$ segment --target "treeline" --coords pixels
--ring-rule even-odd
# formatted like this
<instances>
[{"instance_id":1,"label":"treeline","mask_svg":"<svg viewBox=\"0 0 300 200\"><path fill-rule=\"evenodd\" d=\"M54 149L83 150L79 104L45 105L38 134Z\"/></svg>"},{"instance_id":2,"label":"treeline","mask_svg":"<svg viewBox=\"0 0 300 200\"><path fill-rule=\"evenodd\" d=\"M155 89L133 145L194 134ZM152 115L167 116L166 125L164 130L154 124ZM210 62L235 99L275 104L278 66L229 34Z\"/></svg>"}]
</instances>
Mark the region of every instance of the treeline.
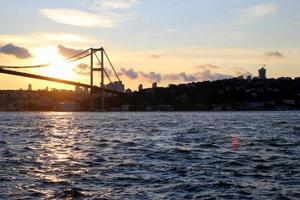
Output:
<instances>
[{"instance_id":1,"label":"treeline","mask_svg":"<svg viewBox=\"0 0 300 200\"><path fill-rule=\"evenodd\" d=\"M206 110L249 110L300 109L300 79L295 79L283 78L281 79L251 80L237 79L232 79L200 82L194 83L175 85L171 85L165 88L153 88L116 97L111 97L106 100L108 110L121 109L138 110L172 110L183 111ZM123 106L127 104L127 108Z\"/></svg>"}]
</instances>

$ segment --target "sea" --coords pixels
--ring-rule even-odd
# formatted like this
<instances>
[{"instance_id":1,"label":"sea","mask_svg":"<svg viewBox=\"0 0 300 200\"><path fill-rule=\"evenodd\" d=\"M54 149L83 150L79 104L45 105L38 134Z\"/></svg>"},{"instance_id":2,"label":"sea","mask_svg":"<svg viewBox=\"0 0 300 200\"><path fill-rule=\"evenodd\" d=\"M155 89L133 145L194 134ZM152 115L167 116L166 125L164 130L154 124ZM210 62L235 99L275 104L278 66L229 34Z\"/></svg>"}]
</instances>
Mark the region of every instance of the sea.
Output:
<instances>
[{"instance_id":1,"label":"sea","mask_svg":"<svg viewBox=\"0 0 300 200\"><path fill-rule=\"evenodd\" d=\"M272 112L88 112L0 112L0 199L238 199L300 199L300 111L295 111Z\"/></svg>"}]
</instances>

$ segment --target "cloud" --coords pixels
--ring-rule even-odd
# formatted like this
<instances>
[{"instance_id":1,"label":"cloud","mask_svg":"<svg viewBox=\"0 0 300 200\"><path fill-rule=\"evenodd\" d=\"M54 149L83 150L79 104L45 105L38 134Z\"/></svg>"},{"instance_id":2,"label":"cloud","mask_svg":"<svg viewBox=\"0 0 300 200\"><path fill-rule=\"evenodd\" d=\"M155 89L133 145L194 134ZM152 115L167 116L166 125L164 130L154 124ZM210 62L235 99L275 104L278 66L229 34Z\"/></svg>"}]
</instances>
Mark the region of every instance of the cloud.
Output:
<instances>
[{"instance_id":1,"label":"cloud","mask_svg":"<svg viewBox=\"0 0 300 200\"><path fill-rule=\"evenodd\" d=\"M160 58L160 55L154 54L150 56L151 58L156 59Z\"/></svg>"},{"instance_id":2,"label":"cloud","mask_svg":"<svg viewBox=\"0 0 300 200\"><path fill-rule=\"evenodd\" d=\"M236 75L239 76L247 77L248 76L253 76L253 74L247 71L243 70L239 71L236 71Z\"/></svg>"},{"instance_id":3,"label":"cloud","mask_svg":"<svg viewBox=\"0 0 300 200\"><path fill-rule=\"evenodd\" d=\"M140 78L144 78L151 82L160 82L164 80L181 81L189 82L192 81L196 81L197 79L198 78L194 75L183 72L176 74L163 74L156 72L146 72L138 71L140 72L135 71L131 68L132 69L127 69L121 68L121 72L120 74L121 76L125 76L133 80Z\"/></svg>"},{"instance_id":4,"label":"cloud","mask_svg":"<svg viewBox=\"0 0 300 200\"><path fill-rule=\"evenodd\" d=\"M65 44L81 46L91 45L96 43L103 42L103 39L96 38L87 36L86 34L84 35L70 33L62 32L54 32L50 33L40 32L34 32L36 33L16 34L1 34L0 37L0 41L8 41L12 43L20 44L32 47L38 47L47 45L51 46L55 43L58 44L62 42L63 40L64 44Z\"/></svg>"},{"instance_id":5,"label":"cloud","mask_svg":"<svg viewBox=\"0 0 300 200\"><path fill-rule=\"evenodd\" d=\"M82 52L84 50L80 50L69 48L68 48L62 45L58 45L57 48L59 49L59 53L63 56L67 58L70 57L71 57Z\"/></svg>"},{"instance_id":6,"label":"cloud","mask_svg":"<svg viewBox=\"0 0 300 200\"><path fill-rule=\"evenodd\" d=\"M238 77L239 76L248 77L249 76L253 77L253 74L250 72L244 72L240 73L242 72L237 72Z\"/></svg>"},{"instance_id":7,"label":"cloud","mask_svg":"<svg viewBox=\"0 0 300 200\"><path fill-rule=\"evenodd\" d=\"M188 82L192 81L196 81L197 79L197 77L195 75L187 74L183 72L181 73L179 73L179 77L181 77L184 81Z\"/></svg>"},{"instance_id":8,"label":"cloud","mask_svg":"<svg viewBox=\"0 0 300 200\"><path fill-rule=\"evenodd\" d=\"M173 81L177 81L192 82L197 80L197 79L196 75L192 74L188 74L184 72L180 72L182 73L174 74L167 74L163 75L163 79Z\"/></svg>"},{"instance_id":9,"label":"cloud","mask_svg":"<svg viewBox=\"0 0 300 200\"><path fill-rule=\"evenodd\" d=\"M272 3L268 4L263 4L252 7L244 11L244 16L249 17L261 17L269 15L274 14L278 9L276 5Z\"/></svg>"},{"instance_id":10,"label":"cloud","mask_svg":"<svg viewBox=\"0 0 300 200\"><path fill-rule=\"evenodd\" d=\"M76 73L80 75L87 76L91 75L90 74L90 65L82 63L79 64L72 70ZM110 78L113 76L115 76L112 71L112 70L105 68L105 70L107 74ZM106 74L105 77L106 79Z\"/></svg>"},{"instance_id":11,"label":"cloud","mask_svg":"<svg viewBox=\"0 0 300 200\"><path fill-rule=\"evenodd\" d=\"M102 0L104 1L96 2L96 6L97 4L99 5L101 9L127 9L137 4L138 2L138 0L113 0L115 1L109 0Z\"/></svg>"},{"instance_id":12,"label":"cloud","mask_svg":"<svg viewBox=\"0 0 300 200\"><path fill-rule=\"evenodd\" d=\"M31 34L32 37L37 38L40 40L48 41L53 42L63 41L66 42L70 42L75 43L73 42L81 43L85 43L90 41L94 39L90 38L85 37L87 36L83 36L71 33L65 33L59 32L57 33L35 33Z\"/></svg>"},{"instance_id":13,"label":"cloud","mask_svg":"<svg viewBox=\"0 0 300 200\"><path fill-rule=\"evenodd\" d=\"M93 6L86 10L75 9L63 8L45 8L39 10L40 14L47 18L56 22L69 25L89 28L96 27L109 28L118 26L122 22L127 20L132 19L133 15L126 11L130 8L139 2L136 0L103 0L101 1L97 0L93 5Z\"/></svg>"},{"instance_id":14,"label":"cloud","mask_svg":"<svg viewBox=\"0 0 300 200\"><path fill-rule=\"evenodd\" d=\"M220 67L215 65L209 64L202 64L204 65L199 65L194 68L201 69L219 69Z\"/></svg>"},{"instance_id":15,"label":"cloud","mask_svg":"<svg viewBox=\"0 0 300 200\"><path fill-rule=\"evenodd\" d=\"M125 76L133 80L141 79L145 79L150 82L175 81L174 82L182 81L185 82L191 82L209 80L215 80L233 78L233 76L225 74L216 73L212 73L209 69L205 69L199 72L192 74L194 73L188 73L184 72L176 73L162 74L158 72L144 72L140 71L138 72L134 70L131 68L129 69L121 68L121 73L118 74L121 76ZM249 75L247 73L243 73L245 74Z\"/></svg>"},{"instance_id":16,"label":"cloud","mask_svg":"<svg viewBox=\"0 0 300 200\"><path fill-rule=\"evenodd\" d=\"M42 15L50 19L59 23L71 25L75 26L86 27L90 28L91 27L103 27L107 28L116 26L117 22L121 20L120 18L116 16L102 15L83 11L76 9L57 8L59 9L41 9L40 12Z\"/></svg>"},{"instance_id":17,"label":"cloud","mask_svg":"<svg viewBox=\"0 0 300 200\"><path fill-rule=\"evenodd\" d=\"M118 73L119 76L123 76L128 77L128 78L133 80L141 78L144 78L151 82L160 82L162 79L162 75L160 73L154 72L146 72L138 71L140 72L133 70L135 69L130 68L130 69L121 68L120 71L122 71Z\"/></svg>"},{"instance_id":18,"label":"cloud","mask_svg":"<svg viewBox=\"0 0 300 200\"><path fill-rule=\"evenodd\" d=\"M162 79L162 75L159 73L155 72L151 71L153 72L147 72L149 73L143 72L139 72L139 73L141 76L149 81L154 82L160 82Z\"/></svg>"},{"instance_id":19,"label":"cloud","mask_svg":"<svg viewBox=\"0 0 300 200\"><path fill-rule=\"evenodd\" d=\"M131 79L137 79L138 75L138 73L131 68L129 69L121 68L121 72L120 75L124 75Z\"/></svg>"},{"instance_id":20,"label":"cloud","mask_svg":"<svg viewBox=\"0 0 300 200\"><path fill-rule=\"evenodd\" d=\"M201 81L210 80L218 80L227 79L234 78L232 77L234 76L225 74L217 73L213 73L208 69L204 69L203 71L196 73L196 74L198 78L198 80L203 80Z\"/></svg>"},{"instance_id":21,"label":"cloud","mask_svg":"<svg viewBox=\"0 0 300 200\"><path fill-rule=\"evenodd\" d=\"M283 54L277 51L273 51L275 52L268 52L264 54L266 57L271 58L283 58L284 57Z\"/></svg>"},{"instance_id":22,"label":"cloud","mask_svg":"<svg viewBox=\"0 0 300 200\"><path fill-rule=\"evenodd\" d=\"M153 82L170 81L174 81L179 82L177 81L191 82L209 80L216 80L234 78L232 77L234 76L225 74L217 73L212 73L209 69L205 69L201 71L193 74L189 74L184 72L179 73L167 74L163 74L155 72L149 72L147 73L143 72L139 72L140 75L145 78L149 81Z\"/></svg>"},{"instance_id":23,"label":"cloud","mask_svg":"<svg viewBox=\"0 0 300 200\"><path fill-rule=\"evenodd\" d=\"M270 3L268 4L262 4L251 7L241 12L242 14L241 18L240 23L247 23L255 21L262 18L273 14L277 12L278 8L276 4Z\"/></svg>"},{"instance_id":24,"label":"cloud","mask_svg":"<svg viewBox=\"0 0 300 200\"><path fill-rule=\"evenodd\" d=\"M23 59L25 59L33 57L30 53L28 49L21 47L15 45L11 43L8 44L1 47L0 48L0 53L11 55L13 55L18 58Z\"/></svg>"},{"instance_id":25,"label":"cloud","mask_svg":"<svg viewBox=\"0 0 300 200\"><path fill-rule=\"evenodd\" d=\"M76 67L75 69L74 67L74 72L78 73L76 74L85 75L89 75L90 73L90 66L86 64L80 63L82 64L78 64Z\"/></svg>"},{"instance_id":26,"label":"cloud","mask_svg":"<svg viewBox=\"0 0 300 200\"><path fill-rule=\"evenodd\" d=\"M178 33L179 32L178 29L170 28L165 28L167 29L163 29L160 33L159 35L164 36L162 35L167 35L173 33Z\"/></svg>"}]
</instances>

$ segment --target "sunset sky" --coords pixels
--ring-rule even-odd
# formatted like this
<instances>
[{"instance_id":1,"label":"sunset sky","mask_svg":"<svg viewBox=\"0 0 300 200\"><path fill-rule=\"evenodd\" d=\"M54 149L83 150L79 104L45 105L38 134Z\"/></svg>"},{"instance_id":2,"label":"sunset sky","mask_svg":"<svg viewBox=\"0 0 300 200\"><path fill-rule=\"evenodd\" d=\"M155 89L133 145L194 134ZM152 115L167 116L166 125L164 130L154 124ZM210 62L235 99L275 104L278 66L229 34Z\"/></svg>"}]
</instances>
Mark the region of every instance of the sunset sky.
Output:
<instances>
[{"instance_id":1,"label":"sunset sky","mask_svg":"<svg viewBox=\"0 0 300 200\"><path fill-rule=\"evenodd\" d=\"M62 60L76 52L90 48L104 47L109 55L126 87L134 89L142 82L147 88L154 82L158 82L158 86L166 86L170 83L180 83L227 78L243 75L257 75L257 70L261 65L266 65L268 77L277 77L286 76L295 77L300 76L300 0L127 0L1 0L0 13L0 65L31 65L47 63L55 63L49 67L22 71L88 83L89 78L87 74L88 70L84 65L89 63L88 59L72 64L64 64ZM30 82L34 89L45 88L46 86L60 88L74 88L59 84L0 74L0 89L25 89Z\"/></svg>"}]
</instances>

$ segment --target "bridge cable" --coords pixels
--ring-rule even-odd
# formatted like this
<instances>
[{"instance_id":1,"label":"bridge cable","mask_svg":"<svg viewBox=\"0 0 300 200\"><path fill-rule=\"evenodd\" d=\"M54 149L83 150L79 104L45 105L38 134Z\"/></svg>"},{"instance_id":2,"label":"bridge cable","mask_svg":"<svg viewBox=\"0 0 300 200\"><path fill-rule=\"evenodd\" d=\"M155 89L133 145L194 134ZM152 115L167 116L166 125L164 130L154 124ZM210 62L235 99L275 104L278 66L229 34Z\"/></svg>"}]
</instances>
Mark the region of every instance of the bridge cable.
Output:
<instances>
[{"instance_id":1,"label":"bridge cable","mask_svg":"<svg viewBox=\"0 0 300 200\"><path fill-rule=\"evenodd\" d=\"M82 54L83 54L91 50L91 48L88 49L83 51L75 55L65 59L65 61L67 61L71 59L75 58L81 55ZM89 54L90 56L90 53Z\"/></svg>"},{"instance_id":2,"label":"bridge cable","mask_svg":"<svg viewBox=\"0 0 300 200\"><path fill-rule=\"evenodd\" d=\"M30 66L8 66L0 65L0 68L7 68L16 69L23 68L21 69L32 68L39 68L46 67L52 64L50 63L46 64L45 64Z\"/></svg>"},{"instance_id":3,"label":"bridge cable","mask_svg":"<svg viewBox=\"0 0 300 200\"><path fill-rule=\"evenodd\" d=\"M78 58L76 58L72 60L68 61L66 59L66 63L69 63L74 62L89 56L92 54L90 53L88 54L87 54Z\"/></svg>"},{"instance_id":4,"label":"bridge cable","mask_svg":"<svg viewBox=\"0 0 300 200\"><path fill-rule=\"evenodd\" d=\"M0 65L0 68L4 68L9 69L7 68L14 69L22 69L37 68L41 68L49 66L54 63L47 63L45 64L34 65L28 66L12 66ZM64 60L64 62L69 63L74 62L78 60L82 59L90 55L90 53L81 57L77 58L75 58L85 53L91 49L88 49L80 53L70 57ZM69 60L72 59L74 60ZM74 58L76 59L73 59Z\"/></svg>"},{"instance_id":5,"label":"bridge cable","mask_svg":"<svg viewBox=\"0 0 300 200\"><path fill-rule=\"evenodd\" d=\"M113 86L116 91L117 89L115 85L110 78L106 70L105 69L104 67L103 69L105 74L108 79ZM102 63L101 63L99 58L95 52L94 54L96 57L100 65L102 65Z\"/></svg>"},{"instance_id":6,"label":"bridge cable","mask_svg":"<svg viewBox=\"0 0 300 200\"><path fill-rule=\"evenodd\" d=\"M108 61L116 76L119 81L121 82L121 81L115 69L108 56L105 50L103 48L103 51Z\"/></svg>"}]
</instances>

